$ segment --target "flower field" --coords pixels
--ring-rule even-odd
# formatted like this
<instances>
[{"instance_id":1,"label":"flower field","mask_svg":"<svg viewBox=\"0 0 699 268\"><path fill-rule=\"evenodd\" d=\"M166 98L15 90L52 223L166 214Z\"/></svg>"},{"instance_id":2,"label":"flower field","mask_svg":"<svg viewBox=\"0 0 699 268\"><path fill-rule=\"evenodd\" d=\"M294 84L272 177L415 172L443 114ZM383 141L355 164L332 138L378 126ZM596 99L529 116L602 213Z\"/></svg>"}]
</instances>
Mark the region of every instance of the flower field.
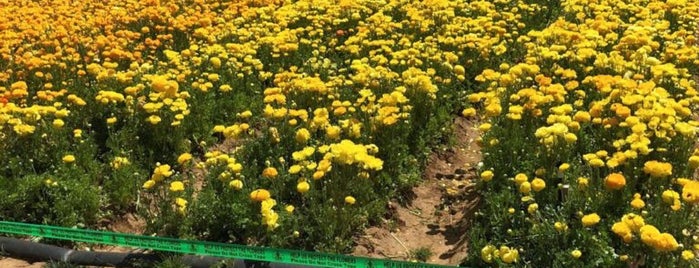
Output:
<instances>
[{"instance_id":1,"label":"flower field","mask_svg":"<svg viewBox=\"0 0 699 268\"><path fill-rule=\"evenodd\" d=\"M253 245L346 253L354 246L352 238L365 227L378 224L389 200L406 200L411 188L420 182L428 154L439 145L449 144L452 119L461 116L477 122L482 158L474 184L483 202L472 220L465 266L589 267L699 267L699 185L694 172L699 166L699 150L695 149L699 98L695 76L699 74L699 2L692 0L498 0L494 1L400 0L318 1L314 0L50 1L10 0L0 4L0 176L0 219L6 220L104 229L104 221L132 212L146 218L147 234Z\"/></svg>"}]
</instances>

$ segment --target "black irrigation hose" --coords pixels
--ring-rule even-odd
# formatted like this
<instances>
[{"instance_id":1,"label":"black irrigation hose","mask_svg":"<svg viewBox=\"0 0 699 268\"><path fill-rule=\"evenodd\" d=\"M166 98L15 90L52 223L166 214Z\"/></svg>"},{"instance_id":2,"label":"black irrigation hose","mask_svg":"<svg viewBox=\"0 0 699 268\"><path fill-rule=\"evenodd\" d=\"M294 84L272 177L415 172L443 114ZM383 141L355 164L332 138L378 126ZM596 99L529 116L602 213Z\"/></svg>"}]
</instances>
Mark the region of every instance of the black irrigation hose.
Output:
<instances>
[{"instance_id":1,"label":"black irrigation hose","mask_svg":"<svg viewBox=\"0 0 699 268\"><path fill-rule=\"evenodd\" d=\"M79 265L119 267L132 267L142 264L151 264L162 262L163 258L159 254L153 253L126 253L85 251L73 250L55 246L12 238L4 237L0 237L0 253L16 258L34 262L39 261L59 261ZM181 263L194 268L207 268L224 263L225 259L205 256L183 255L179 260ZM252 261L236 260L230 264L221 267L242 268L260 268L264 267L275 268L304 268L308 266L272 263L265 263Z\"/></svg>"}]
</instances>

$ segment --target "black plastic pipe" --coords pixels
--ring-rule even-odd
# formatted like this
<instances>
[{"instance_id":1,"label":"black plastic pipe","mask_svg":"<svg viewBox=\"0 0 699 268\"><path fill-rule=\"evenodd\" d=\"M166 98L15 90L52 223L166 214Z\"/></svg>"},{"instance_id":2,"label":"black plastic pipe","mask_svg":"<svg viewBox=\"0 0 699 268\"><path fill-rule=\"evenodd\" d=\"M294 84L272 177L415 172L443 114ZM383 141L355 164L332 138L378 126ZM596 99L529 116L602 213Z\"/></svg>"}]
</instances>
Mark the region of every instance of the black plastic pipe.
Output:
<instances>
[{"instance_id":1,"label":"black plastic pipe","mask_svg":"<svg viewBox=\"0 0 699 268\"><path fill-rule=\"evenodd\" d=\"M12 238L4 237L0 237L0 252L11 257L21 259L32 262L43 261L57 261L80 265L118 267L133 267L139 264L155 263L164 261L161 255L154 253L125 253L85 251L73 250L55 246ZM220 267L245 268L260 268L264 267L273 268L306 268L307 266L240 260L236 260L232 262L225 262L226 259L206 256L184 255L178 259L185 265L195 268L208 268L213 266ZM223 266L215 266L223 264Z\"/></svg>"}]
</instances>

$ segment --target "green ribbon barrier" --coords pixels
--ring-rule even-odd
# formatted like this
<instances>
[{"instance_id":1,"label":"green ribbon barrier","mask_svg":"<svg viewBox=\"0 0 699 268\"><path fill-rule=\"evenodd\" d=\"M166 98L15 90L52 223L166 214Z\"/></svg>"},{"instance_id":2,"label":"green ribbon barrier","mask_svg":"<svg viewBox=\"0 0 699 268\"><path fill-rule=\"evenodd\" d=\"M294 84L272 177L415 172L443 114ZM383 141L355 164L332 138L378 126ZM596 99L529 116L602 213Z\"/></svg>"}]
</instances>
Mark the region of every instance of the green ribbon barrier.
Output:
<instances>
[{"instance_id":1,"label":"green ribbon barrier","mask_svg":"<svg viewBox=\"0 0 699 268\"><path fill-rule=\"evenodd\" d=\"M435 265L430 264L378 259L323 253L293 250L256 247L222 243L187 240L101 231L14 222L0 221L0 233L33 236L72 241L139 248L170 252L238 259L311 266L318 267L371 268L445 268L450 266Z\"/></svg>"}]
</instances>

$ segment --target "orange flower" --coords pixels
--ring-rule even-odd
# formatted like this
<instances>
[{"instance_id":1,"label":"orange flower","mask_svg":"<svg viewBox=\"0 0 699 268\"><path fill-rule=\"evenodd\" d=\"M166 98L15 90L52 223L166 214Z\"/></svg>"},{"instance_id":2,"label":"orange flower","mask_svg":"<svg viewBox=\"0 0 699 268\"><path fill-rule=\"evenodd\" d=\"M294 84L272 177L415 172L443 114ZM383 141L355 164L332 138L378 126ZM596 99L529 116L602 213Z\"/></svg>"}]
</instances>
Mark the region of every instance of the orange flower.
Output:
<instances>
[{"instance_id":1,"label":"orange flower","mask_svg":"<svg viewBox=\"0 0 699 268\"><path fill-rule=\"evenodd\" d=\"M608 175L605 179L605 186L607 189L614 190L618 190L622 188L626 185L626 180L622 173L613 173Z\"/></svg>"},{"instance_id":2,"label":"orange flower","mask_svg":"<svg viewBox=\"0 0 699 268\"><path fill-rule=\"evenodd\" d=\"M271 195L269 191L264 189L258 189L251 192L250 197L253 201L261 202L270 198L272 196Z\"/></svg>"}]
</instances>

